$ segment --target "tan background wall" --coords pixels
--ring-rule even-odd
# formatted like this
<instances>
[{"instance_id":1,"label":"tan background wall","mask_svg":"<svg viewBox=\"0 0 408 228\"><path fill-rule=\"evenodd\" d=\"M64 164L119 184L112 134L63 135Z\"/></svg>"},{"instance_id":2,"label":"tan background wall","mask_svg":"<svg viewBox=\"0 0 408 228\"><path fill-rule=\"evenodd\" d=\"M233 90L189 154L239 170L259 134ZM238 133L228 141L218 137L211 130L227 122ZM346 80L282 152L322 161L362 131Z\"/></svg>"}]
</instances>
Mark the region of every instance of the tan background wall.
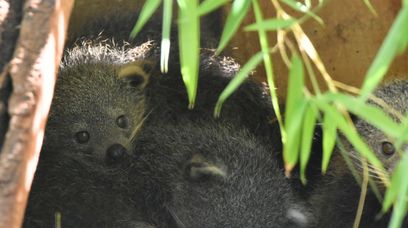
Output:
<instances>
[{"instance_id":1,"label":"tan background wall","mask_svg":"<svg viewBox=\"0 0 408 228\"><path fill-rule=\"evenodd\" d=\"M322 26L314 20L309 20L301 26L313 43L318 52L330 75L336 80L355 86L360 86L365 74L388 31L401 6L401 0L372 0L371 2L378 14L378 16L373 15L365 5L362 0L331 0L318 13L326 24ZM248 58L259 50L257 33L251 32L252 33L240 31L234 38L230 46L231 50L229 54L233 56L241 63L245 62ZM281 60L279 54L274 54L274 71L276 75L276 81L278 88L278 92L283 98L286 91L287 77L287 71L286 67ZM403 55L398 57L387 74L387 80L394 78L408 78L408 51ZM276 17L273 11L269 0L261 1L264 17ZM265 74L263 66L258 68L256 75L260 80L264 80ZM245 20L244 25L253 23L254 19L251 13ZM270 33L270 44L276 43L276 33Z\"/></svg>"},{"instance_id":2,"label":"tan background wall","mask_svg":"<svg viewBox=\"0 0 408 228\"><path fill-rule=\"evenodd\" d=\"M361 0L329 0L327 4L318 14L324 21L326 25L322 26L312 19L302 25L305 32L312 41L320 55L328 71L334 79L355 86L360 86L364 76L378 49L389 29L401 6L401 0L370 0L379 16L373 15ZM91 18L100 16L111 10L135 11L140 10L144 2L140 0L77 0L70 23L70 35L74 34L84 22ZM243 32L241 28L239 32L233 39L226 54L234 56L241 64L246 62L259 49L257 33L251 32ZM282 99L286 91L287 75L287 70L280 58L279 54L274 54L274 69L279 93ZM408 52L397 58L388 73L387 79L396 78L408 78ZM264 11L264 17L275 17L270 0L262 0L261 4ZM257 69L256 76L258 80L265 80L263 66ZM254 23L252 12L244 21L244 25ZM275 43L275 33L270 33L270 44ZM225 7L223 11L228 12L229 7Z\"/></svg>"}]
</instances>

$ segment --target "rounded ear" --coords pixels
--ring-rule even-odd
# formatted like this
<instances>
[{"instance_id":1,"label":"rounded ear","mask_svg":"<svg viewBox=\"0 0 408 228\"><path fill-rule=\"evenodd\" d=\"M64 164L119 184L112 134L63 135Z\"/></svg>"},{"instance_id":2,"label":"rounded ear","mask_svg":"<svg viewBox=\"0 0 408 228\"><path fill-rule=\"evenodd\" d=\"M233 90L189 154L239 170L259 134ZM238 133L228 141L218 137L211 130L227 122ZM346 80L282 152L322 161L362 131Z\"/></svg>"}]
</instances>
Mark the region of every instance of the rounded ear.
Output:
<instances>
[{"instance_id":1,"label":"rounded ear","mask_svg":"<svg viewBox=\"0 0 408 228\"><path fill-rule=\"evenodd\" d=\"M150 76L152 72L154 66L153 62L147 61L135 61L137 62L130 63L121 67L118 72L118 78L128 84L130 87L135 88L144 88L147 84Z\"/></svg>"},{"instance_id":2,"label":"rounded ear","mask_svg":"<svg viewBox=\"0 0 408 228\"><path fill-rule=\"evenodd\" d=\"M226 167L222 165L213 163L207 160L200 155L199 154L195 154L187 163L186 168L186 175L189 180L194 181L201 181L209 179L215 179L224 180L227 176Z\"/></svg>"}]
</instances>

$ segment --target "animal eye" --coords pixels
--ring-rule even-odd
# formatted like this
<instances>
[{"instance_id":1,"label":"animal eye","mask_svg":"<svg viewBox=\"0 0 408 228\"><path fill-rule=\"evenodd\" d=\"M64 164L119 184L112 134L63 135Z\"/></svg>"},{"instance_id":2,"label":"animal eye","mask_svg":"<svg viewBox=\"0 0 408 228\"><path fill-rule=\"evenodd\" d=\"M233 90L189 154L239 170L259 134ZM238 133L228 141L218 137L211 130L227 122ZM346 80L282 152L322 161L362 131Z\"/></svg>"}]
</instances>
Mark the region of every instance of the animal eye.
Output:
<instances>
[{"instance_id":1,"label":"animal eye","mask_svg":"<svg viewBox=\"0 0 408 228\"><path fill-rule=\"evenodd\" d=\"M383 142L382 145L381 150L382 148L382 153L389 156L394 154L395 152L395 148L393 144L389 142Z\"/></svg>"},{"instance_id":2,"label":"animal eye","mask_svg":"<svg viewBox=\"0 0 408 228\"><path fill-rule=\"evenodd\" d=\"M119 116L116 120L116 123L118 127L123 128L127 128L129 124L129 120L128 119L125 115L123 115Z\"/></svg>"},{"instance_id":3,"label":"animal eye","mask_svg":"<svg viewBox=\"0 0 408 228\"><path fill-rule=\"evenodd\" d=\"M142 76L135 74L136 75L128 76L128 82L131 87L135 87L135 88L139 86L144 82L144 78Z\"/></svg>"},{"instance_id":4,"label":"animal eye","mask_svg":"<svg viewBox=\"0 0 408 228\"><path fill-rule=\"evenodd\" d=\"M86 131L80 131L75 134L75 139L77 143L83 144L88 142L90 138L90 134Z\"/></svg>"}]
</instances>

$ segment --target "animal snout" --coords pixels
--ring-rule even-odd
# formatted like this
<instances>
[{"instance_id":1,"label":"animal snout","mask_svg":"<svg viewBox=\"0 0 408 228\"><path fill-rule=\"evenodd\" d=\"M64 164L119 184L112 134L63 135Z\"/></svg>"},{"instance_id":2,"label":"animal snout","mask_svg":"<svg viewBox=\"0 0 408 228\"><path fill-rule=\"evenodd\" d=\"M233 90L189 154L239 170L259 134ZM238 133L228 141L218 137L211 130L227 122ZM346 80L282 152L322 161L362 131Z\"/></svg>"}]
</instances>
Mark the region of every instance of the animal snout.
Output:
<instances>
[{"instance_id":1,"label":"animal snout","mask_svg":"<svg viewBox=\"0 0 408 228\"><path fill-rule=\"evenodd\" d=\"M120 144L112 144L107 150L106 157L107 155L106 160L108 164L112 164L120 161L124 158L127 153L127 151L125 147Z\"/></svg>"}]
</instances>

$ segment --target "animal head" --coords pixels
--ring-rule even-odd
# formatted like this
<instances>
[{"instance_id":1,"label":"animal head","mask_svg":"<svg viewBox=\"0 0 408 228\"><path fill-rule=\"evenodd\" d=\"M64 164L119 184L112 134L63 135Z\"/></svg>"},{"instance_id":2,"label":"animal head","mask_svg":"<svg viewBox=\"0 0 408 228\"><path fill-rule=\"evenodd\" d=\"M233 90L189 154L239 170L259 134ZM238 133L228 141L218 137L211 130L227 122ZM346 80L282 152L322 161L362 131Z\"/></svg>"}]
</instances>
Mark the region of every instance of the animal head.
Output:
<instances>
[{"instance_id":1,"label":"animal head","mask_svg":"<svg viewBox=\"0 0 408 228\"><path fill-rule=\"evenodd\" d=\"M384 166L386 174L391 174L396 165L400 159L403 152L407 151L408 148L408 144L403 144L401 148L396 148L395 144L396 139L388 136L383 132L365 121L357 118L354 122L358 132ZM379 87L374 94L375 97L381 99L379 104L378 99L370 99L368 103L381 108L395 121L399 123L406 114L408 110L408 81L397 80ZM359 154L351 145L347 143L346 146L357 167L362 168L361 158ZM383 172L370 164L368 164L369 171L371 176L378 177L379 172Z\"/></svg>"},{"instance_id":2,"label":"animal head","mask_svg":"<svg viewBox=\"0 0 408 228\"><path fill-rule=\"evenodd\" d=\"M46 134L44 148L50 149L66 156L81 161L97 162L101 164L113 164L126 157L129 153L130 142L136 135L142 124L145 117L145 103L144 88L148 82L152 67L151 62L143 62L135 60L135 56L132 52L138 53L137 48L124 50L120 48L100 45L77 47L69 51L64 59L57 82L56 89L46 130Z\"/></svg>"}]
</instances>

